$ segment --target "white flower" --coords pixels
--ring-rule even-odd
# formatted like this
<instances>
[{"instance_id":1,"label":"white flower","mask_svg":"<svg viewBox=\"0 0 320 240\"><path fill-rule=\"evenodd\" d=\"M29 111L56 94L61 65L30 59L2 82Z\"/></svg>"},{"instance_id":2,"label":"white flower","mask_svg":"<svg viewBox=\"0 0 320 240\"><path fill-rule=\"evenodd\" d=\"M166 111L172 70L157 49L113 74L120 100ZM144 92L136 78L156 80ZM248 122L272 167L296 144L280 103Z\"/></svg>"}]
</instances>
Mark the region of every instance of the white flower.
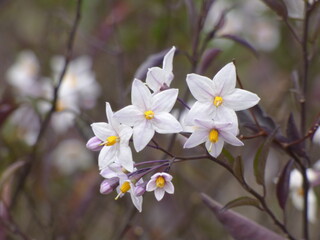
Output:
<instances>
[{"instance_id":1,"label":"white flower","mask_svg":"<svg viewBox=\"0 0 320 240\"><path fill-rule=\"evenodd\" d=\"M100 89L98 83L96 82L94 74L91 69L92 67L92 61L90 57L86 56L82 56L70 62L67 70L62 81L59 91L59 97L63 97L67 94L75 95L75 97L77 100L77 106L81 107L86 109L91 108L95 105L96 99L100 94ZM64 57L58 56L53 58L51 63L54 74L54 77L57 81L65 63Z\"/></svg>"},{"instance_id":2,"label":"white flower","mask_svg":"<svg viewBox=\"0 0 320 240\"><path fill-rule=\"evenodd\" d=\"M158 92L162 89L165 89L170 86L174 76L172 72L172 66L173 58L176 48L172 47L170 51L164 56L162 68L157 67L153 67L149 69L147 73L146 82L149 88L153 90L153 92Z\"/></svg>"},{"instance_id":3,"label":"white flower","mask_svg":"<svg viewBox=\"0 0 320 240\"><path fill-rule=\"evenodd\" d=\"M128 171L132 172L134 163L132 159L132 153L130 148L128 145L130 138L132 134L132 129L128 126L122 125L113 117L113 113L109 103L106 103L106 112L108 123L101 122L99 123L94 123L91 125L94 133L103 143L102 144L104 145L101 151L100 150L98 161L100 170L105 168L110 164L114 162L118 163L122 166Z\"/></svg>"},{"instance_id":4,"label":"white flower","mask_svg":"<svg viewBox=\"0 0 320 240\"><path fill-rule=\"evenodd\" d=\"M182 131L182 128L180 124L169 112L172 108L177 98L178 93L178 89L169 89L152 95L150 91L141 80L135 79L132 85L132 92L131 94L132 104L122 109L115 113L114 117L118 119L122 123L133 127L133 140L134 146L137 152L141 151L150 141L156 132L165 134L168 133L176 133Z\"/></svg>"},{"instance_id":5,"label":"white flower","mask_svg":"<svg viewBox=\"0 0 320 240\"><path fill-rule=\"evenodd\" d=\"M56 149L53 154L53 163L61 173L68 175L76 172L80 170L85 170L92 166L93 162L92 154L85 148L83 142L76 139L69 139L61 142Z\"/></svg>"},{"instance_id":6,"label":"white flower","mask_svg":"<svg viewBox=\"0 0 320 240\"><path fill-rule=\"evenodd\" d=\"M257 95L245 90L235 88L236 84L236 70L234 64L231 62L225 66L214 76L213 80L197 74L187 74L187 83L192 95L196 98L197 102L191 107L186 120L188 124L193 125L193 120L196 118L200 119L200 116L205 116L213 119L217 121L229 121L237 125L238 125L237 117L234 111L244 110L256 105L260 99Z\"/></svg>"},{"instance_id":7,"label":"white flower","mask_svg":"<svg viewBox=\"0 0 320 240\"><path fill-rule=\"evenodd\" d=\"M163 172L159 173L157 173L152 176L146 187L146 190L150 192L150 191L154 191L155 196L158 201L160 201L164 196L165 192L172 194L174 193L174 186L171 181L173 177L170 174Z\"/></svg>"},{"instance_id":8,"label":"white flower","mask_svg":"<svg viewBox=\"0 0 320 240\"><path fill-rule=\"evenodd\" d=\"M226 142L235 146L242 146L243 144L236 136L237 131L234 127L232 123L218 122L211 120L201 120L197 119L193 121L196 123L195 130L186 142L183 148L192 148L196 146L205 142L206 148L211 156L216 157L221 153L225 141Z\"/></svg>"},{"instance_id":9,"label":"white flower","mask_svg":"<svg viewBox=\"0 0 320 240\"><path fill-rule=\"evenodd\" d=\"M134 205L138 210L140 213L142 210L143 197L141 196L136 196L135 193L135 185L128 179L120 178L120 183L118 188L117 189L118 194L116 198L115 198L116 200L120 197L124 196L125 193L129 192L131 197L131 199ZM141 178L137 183L141 183L143 182Z\"/></svg>"},{"instance_id":10,"label":"white flower","mask_svg":"<svg viewBox=\"0 0 320 240\"><path fill-rule=\"evenodd\" d=\"M314 134L312 138L313 143L318 144L320 145L320 127L318 127Z\"/></svg>"},{"instance_id":11,"label":"white flower","mask_svg":"<svg viewBox=\"0 0 320 240\"><path fill-rule=\"evenodd\" d=\"M303 210L304 206L304 197L303 182L303 178L301 173L296 169L295 169L291 172L290 177L290 195L294 206L299 210ZM314 223L316 221L317 207L317 201L315 193L313 189L309 187L308 196L308 217L309 221ZM307 169L307 176L309 181L312 182L317 178L317 174L311 169Z\"/></svg>"}]
</instances>

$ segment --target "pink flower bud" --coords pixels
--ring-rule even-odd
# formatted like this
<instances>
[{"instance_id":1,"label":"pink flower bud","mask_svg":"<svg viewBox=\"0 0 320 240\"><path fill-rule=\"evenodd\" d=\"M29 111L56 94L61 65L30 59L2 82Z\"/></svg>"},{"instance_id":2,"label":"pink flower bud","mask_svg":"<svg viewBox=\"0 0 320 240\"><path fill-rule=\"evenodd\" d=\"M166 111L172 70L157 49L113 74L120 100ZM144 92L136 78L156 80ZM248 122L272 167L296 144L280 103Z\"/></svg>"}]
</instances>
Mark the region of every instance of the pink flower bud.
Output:
<instances>
[{"instance_id":1,"label":"pink flower bud","mask_svg":"<svg viewBox=\"0 0 320 240\"><path fill-rule=\"evenodd\" d=\"M101 146L102 141L100 139L95 136L91 138L90 138L87 143L86 146L89 149L93 151L100 151L103 147L103 145Z\"/></svg>"},{"instance_id":2,"label":"pink flower bud","mask_svg":"<svg viewBox=\"0 0 320 240\"><path fill-rule=\"evenodd\" d=\"M111 193L119 184L119 178L115 177L114 178L106 179L101 183L100 188L100 193L102 194L106 194L104 195Z\"/></svg>"},{"instance_id":3,"label":"pink flower bud","mask_svg":"<svg viewBox=\"0 0 320 240\"><path fill-rule=\"evenodd\" d=\"M146 183L142 183L142 184L137 185L134 190L134 194L137 196L141 196L145 193L146 189Z\"/></svg>"}]
</instances>

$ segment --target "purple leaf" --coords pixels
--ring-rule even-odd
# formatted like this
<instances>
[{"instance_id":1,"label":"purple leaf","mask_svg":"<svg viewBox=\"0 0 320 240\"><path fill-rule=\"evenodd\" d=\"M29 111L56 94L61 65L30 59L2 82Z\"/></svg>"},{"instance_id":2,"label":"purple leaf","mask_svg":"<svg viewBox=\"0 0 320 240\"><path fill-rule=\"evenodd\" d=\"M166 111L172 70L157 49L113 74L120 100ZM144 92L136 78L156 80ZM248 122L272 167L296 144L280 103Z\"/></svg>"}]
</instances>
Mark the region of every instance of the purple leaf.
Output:
<instances>
[{"instance_id":1,"label":"purple leaf","mask_svg":"<svg viewBox=\"0 0 320 240\"><path fill-rule=\"evenodd\" d=\"M235 158L233 164L233 172L235 176L236 176L239 181L243 183L245 181L244 178L244 173L243 162L241 156L239 156Z\"/></svg>"},{"instance_id":2,"label":"purple leaf","mask_svg":"<svg viewBox=\"0 0 320 240\"><path fill-rule=\"evenodd\" d=\"M231 40L237 43L238 43L243 46L249 50L253 53L255 57L258 57L258 54L256 50L249 42L242 38L238 36L229 34L226 34L219 37L229 39Z\"/></svg>"},{"instance_id":3,"label":"purple leaf","mask_svg":"<svg viewBox=\"0 0 320 240\"><path fill-rule=\"evenodd\" d=\"M281 17L285 19L287 19L288 14L286 6L282 0L261 0L268 6L276 13Z\"/></svg>"},{"instance_id":4,"label":"purple leaf","mask_svg":"<svg viewBox=\"0 0 320 240\"><path fill-rule=\"evenodd\" d=\"M221 50L216 48L211 48L213 49L207 49L203 54L201 60L201 64L200 62L198 73L202 74L207 70L210 65L216 58L221 52Z\"/></svg>"},{"instance_id":5,"label":"purple leaf","mask_svg":"<svg viewBox=\"0 0 320 240\"><path fill-rule=\"evenodd\" d=\"M201 197L204 203L210 208L217 218L223 225L224 227L235 240L262 240L266 239L279 240L284 240L287 239L266 228L239 214L234 212L230 210L224 211L220 211L222 210L222 206L207 195L202 192Z\"/></svg>"},{"instance_id":6,"label":"purple leaf","mask_svg":"<svg viewBox=\"0 0 320 240\"><path fill-rule=\"evenodd\" d=\"M229 202L223 207L222 211L224 211L231 208L242 206L253 206L259 209L261 209L260 205L258 200L245 196L244 197L240 197L233 200Z\"/></svg>"},{"instance_id":7,"label":"purple leaf","mask_svg":"<svg viewBox=\"0 0 320 240\"><path fill-rule=\"evenodd\" d=\"M292 159L288 161L288 162L283 169L279 178L278 183L277 181L276 192L278 201L281 208L284 209L288 197L289 191L289 187L290 175L294 161Z\"/></svg>"},{"instance_id":8,"label":"purple leaf","mask_svg":"<svg viewBox=\"0 0 320 240\"><path fill-rule=\"evenodd\" d=\"M287 133L288 143L293 142L300 139L301 138L300 135L299 131L297 127L294 119L292 113L291 113L288 120L286 132ZM298 143L290 146L289 148L297 154L302 157L306 157L306 154L302 143Z\"/></svg>"}]
</instances>

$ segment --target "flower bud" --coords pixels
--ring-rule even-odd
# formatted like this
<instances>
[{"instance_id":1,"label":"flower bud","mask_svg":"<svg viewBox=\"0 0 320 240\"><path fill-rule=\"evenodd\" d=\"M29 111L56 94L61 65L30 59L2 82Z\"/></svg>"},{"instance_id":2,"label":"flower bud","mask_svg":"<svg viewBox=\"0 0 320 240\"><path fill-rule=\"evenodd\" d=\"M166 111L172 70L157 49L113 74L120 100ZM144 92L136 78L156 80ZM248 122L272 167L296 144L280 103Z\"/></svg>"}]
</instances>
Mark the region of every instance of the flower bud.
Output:
<instances>
[{"instance_id":1,"label":"flower bud","mask_svg":"<svg viewBox=\"0 0 320 240\"><path fill-rule=\"evenodd\" d=\"M139 184L135 187L134 192L135 195L137 196L141 196L145 193L146 189L146 186L147 182L145 182L140 184Z\"/></svg>"},{"instance_id":2,"label":"flower bud","mask_svg":"<svg viewBox=\"0 0 320 240\"><path fill-rule=\"evenodd\" d=\"M115 177L114 178L106 179L101 183L100 188L100 193L102 194L106 194L104 195L111 193L119 184L119 178Z\"/></svg>"},{"instance_id":3,"label":"flower bud","mask_svg":"<svg viewBox=\"0 0 320 240\"><path fill-rule=\"evenodd\" d=\"M89 149L93 151L99 151L103 148L103 144L101 147L101 143L103 143L100 139L95 136L91 138L90 138L87 143L86 146Z\"/></svg>"}]
</instances>

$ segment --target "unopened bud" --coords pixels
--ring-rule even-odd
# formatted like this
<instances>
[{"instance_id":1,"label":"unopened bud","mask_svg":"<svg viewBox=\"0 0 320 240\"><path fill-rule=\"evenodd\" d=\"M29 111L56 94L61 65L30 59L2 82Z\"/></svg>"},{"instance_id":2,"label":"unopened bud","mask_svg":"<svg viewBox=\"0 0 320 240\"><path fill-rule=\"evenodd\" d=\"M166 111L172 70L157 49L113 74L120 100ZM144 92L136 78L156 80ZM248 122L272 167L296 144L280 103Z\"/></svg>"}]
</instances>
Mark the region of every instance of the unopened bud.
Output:
<instances>
[{"instance_id":1,"label":"unopened bud","mask_svg":"<svg viewBox=\"0 0 320 240\"><path fill-rule=\"evenodd\" d=\"M119 178L115 177L114 178L106 179L101 183L100 188L100 193L102 194L106 194L104 195L111 193L119 184Z\"/></svg>"},{"instance_id":2,"label":"unopened bud","mask_svg":"<svg viewBox=\"0 0 320 240\"><path fill-rule=\"evenodd\" d=\"M96 151L100 151L103 147L104 146L100 144L104 142L102 141L97 137L95 135L94 137L90 138L87 143L86 146L89 150Z\"/></svg>"},{"instance_id":3,"label":"unopened bud","mask_svg":"<svg viewBox=\"0 0 320 240\"><path fill-rule=\"evenodd\" d=\"M135 187L134 194L137 196L141 196L145 193L146 189L146 186L147 182L143 182L145 183L139 184Z\"/></svg>"}]
</instances>

